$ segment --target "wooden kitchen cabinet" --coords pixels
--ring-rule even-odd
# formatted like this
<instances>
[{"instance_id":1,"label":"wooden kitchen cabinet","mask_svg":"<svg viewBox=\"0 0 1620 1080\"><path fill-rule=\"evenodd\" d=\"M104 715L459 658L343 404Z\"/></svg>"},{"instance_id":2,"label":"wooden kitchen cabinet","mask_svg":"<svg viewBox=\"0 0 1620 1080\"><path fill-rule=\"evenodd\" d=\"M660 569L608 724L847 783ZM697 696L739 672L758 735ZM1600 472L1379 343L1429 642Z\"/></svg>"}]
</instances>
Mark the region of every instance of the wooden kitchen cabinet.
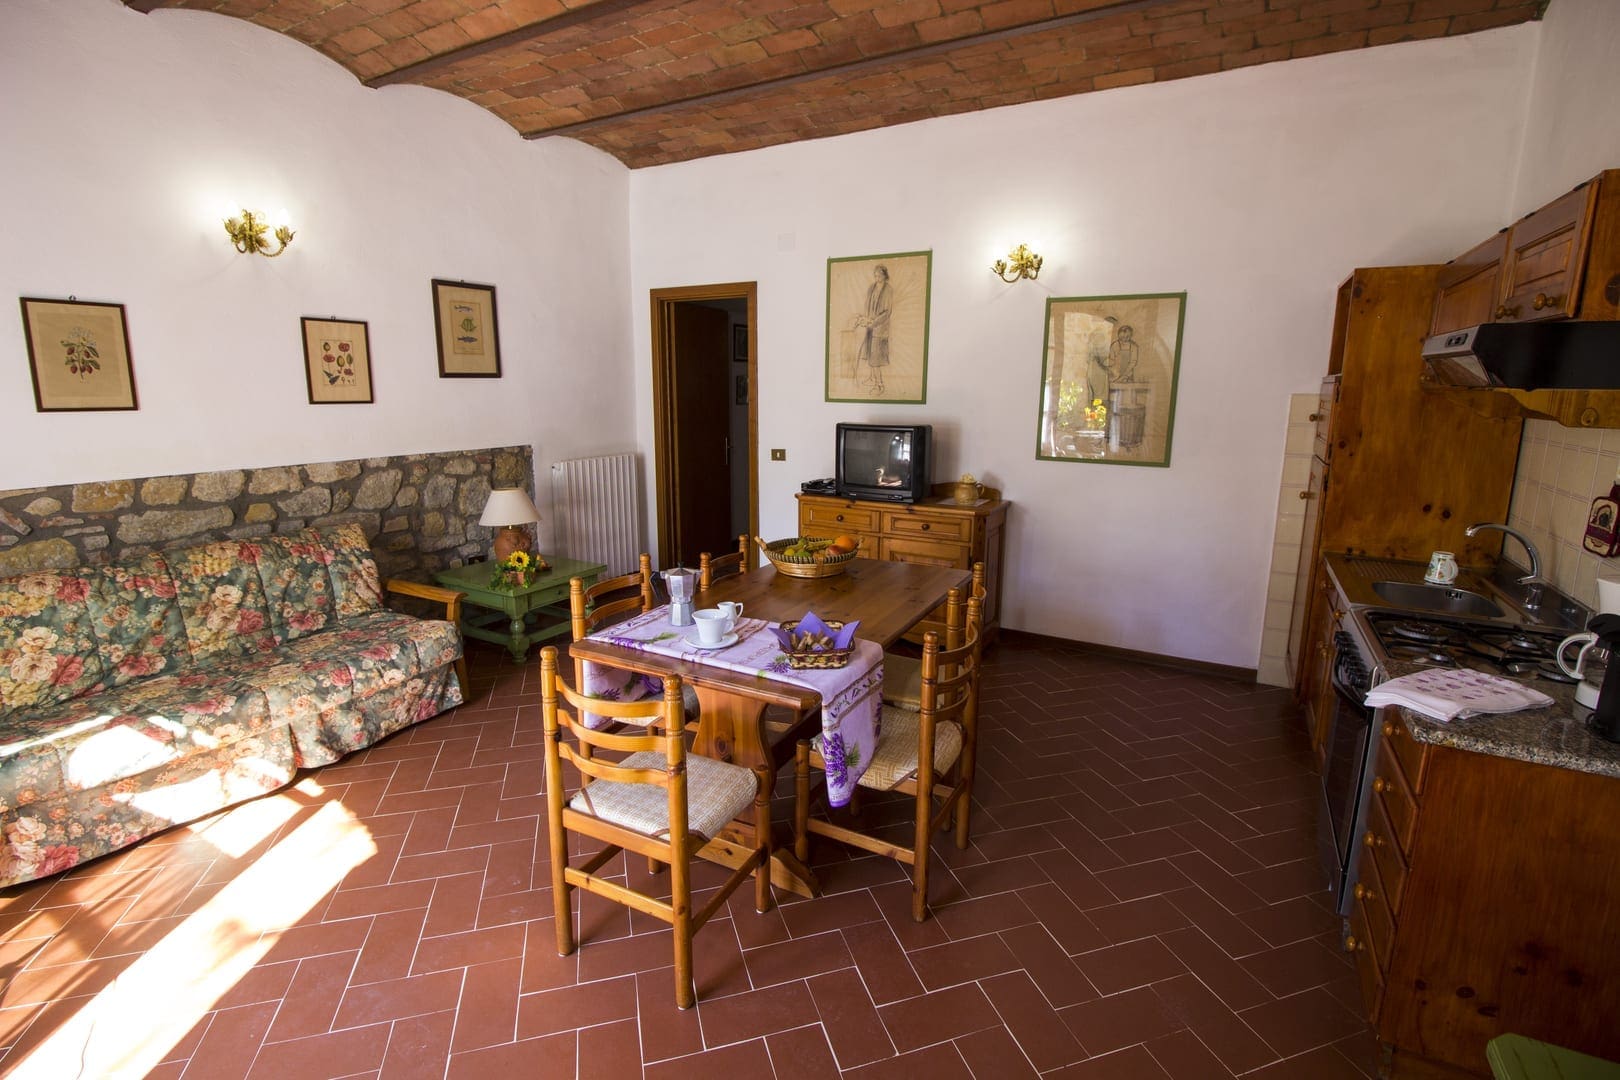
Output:
<instances>
[{"instance_id":1,"label":"wooden kitchen cabinet","mask_svg":"<svg viewBox=\"0 0 1620 1080\"><path fill-rule=\"evenodd\" d=\"M957 504L952 497L956 484L934 484L930 498L913 504L865 501L834 496L799 494L799 535L833 537L844 533L861 538L861 556L897 561L970 569L975 561L986 563L986 593L984 617L987 636L999 631L1000 589L1004 558L1004 532L1008 504L995 489L983 489L985 497L971 504ZM918 635L928 630L944 631L943 607L918 626Z\"/></svg>"},{"instance_id":2,"label":"wooden kitchen cabinet","mask_svg":"<svg viewBox=\"0 0 1620 1080\"><path fill-rule=\"evenodd\" d=\"M1463 530L1473 522L1506 520L1522 425L1521 415L1487 394L1424 384L1421 345L1429 327L1440 266L1359 268L1339 288L1327 377L1323 385L1307 510L1290 636L1297 700L1306 707L1318 683L1309 669L1331 637L1331 621L1324 618L1322 553L1337 552L1423 562L1435 548L1453 551L1462 565L1486 564L1501 550L1499 532L1467 538Z\"/></svg>"},{"instance_id":3,"label":"wooden kitchen cabinet","mask_svg":"<svg viewBox=\"0 0 1620 1080\"><path fill-rule=\"evenodd\" d=\"M1508 229L1504 228L1490 238L1442 267L1438 274L1435 304L1429 332L1430 336L1493 321L1501 300L1502 267L1508 248Z\"/></svg>"},{"instance_id":4,"label":"wooden kitchen cabinet","mask_svg":"<svg viewBox=\"0 0 1620 1080\"><path fill-rule=\"evenodd\" d=\"M1389 718L1380 725L1372 802L1345 946L1355 957L1367 1012L1384 1050L1389 1076L1435 1076L1437 1064L1489 1077L1484 1045L1499 1033L1514 1032L1606 1058L1620 1059L1620 832L1620 779L1416 742L1402 720Z\"/></svg>"}]
</instances>

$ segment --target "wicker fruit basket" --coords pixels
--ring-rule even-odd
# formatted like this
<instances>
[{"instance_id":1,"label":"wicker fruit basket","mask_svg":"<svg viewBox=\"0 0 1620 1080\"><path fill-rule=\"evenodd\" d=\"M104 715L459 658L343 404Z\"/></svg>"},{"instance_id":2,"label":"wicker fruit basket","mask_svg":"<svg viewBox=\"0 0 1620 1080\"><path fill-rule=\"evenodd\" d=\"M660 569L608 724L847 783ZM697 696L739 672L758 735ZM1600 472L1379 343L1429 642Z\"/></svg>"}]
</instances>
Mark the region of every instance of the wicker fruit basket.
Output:
<instances>
[{"instance_id":1,"label":"wicker fruit basket","mask_svg":"<svg viewBox=\"0 0 1620 1080\"><path fill-rule=\"evenodd\" d=\"M807 634L801 637L796 631L799 622L782 624L782 630L788 634L794 646L786 652L790 668L801 670L814 669L835 669L847 666L854 650L854 642L844 649L831 648L831 639L824 636L818 641ZM835 636L846 624L840 621L826 621L825 626Z\"/></svg>"},{"instance_id":2,"label":"wicker fruit basket","mask_svg":"<svg viewBox=\"0 0 1620 1080\"><path fill-rule=\"evenodd\" d=\"M830 553L823 547L806 555L789 556L782 553L789 547L804 541L814 544L826 544L831 542L825 538L794 537L768 542L756 536L756 541L760 549L780 573L798 578L818 578L834 576L845 572L848 563L856 557L860 547L841 553Z\"/></svg>"}]
</instances>

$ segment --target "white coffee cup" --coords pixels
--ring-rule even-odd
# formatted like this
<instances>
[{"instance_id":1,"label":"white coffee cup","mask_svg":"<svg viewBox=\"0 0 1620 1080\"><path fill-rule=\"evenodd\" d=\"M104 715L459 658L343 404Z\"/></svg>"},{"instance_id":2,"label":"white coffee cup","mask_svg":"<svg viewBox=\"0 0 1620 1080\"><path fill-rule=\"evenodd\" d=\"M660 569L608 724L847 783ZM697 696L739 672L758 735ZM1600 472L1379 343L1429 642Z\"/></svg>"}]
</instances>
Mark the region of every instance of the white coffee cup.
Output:
<instances>
[{"instance_id":1,"label":"white coffee cup","mask_svg":"<svg viewBox=\"0 0 1620 1080\"><path fill-rule=\"evenodd\" d=\"M741 619L744 609L744 604L740 602L723 601L715 605L718 609L726 613L730 620L731 629L735 628L736 623Z\"/></svg>"},{"instance_id":2,"label":"white coffee cup","mask_svg":"<svg viewBox=\"0 0 1620 1080\"><path fill-rule=\"evenodd\" d=\"M697 627L699 643L706 645L715 645L722 641L731 631L735 621L724 611L718 608L708 608L695 611L693 615Z\"/></svg>"},{"instance_id":3,"label":"white coffee cup","mask_svg":"<svg viewBox=\"0 0 1620 1080\"><path fill-rule=\"evenodd\" d=\"M1424 581L1435 584L1450 584L1456 581L1459 570L1458 565L1452 552L1437 550L1432 552Z\"/></svg>"}]
</instances>

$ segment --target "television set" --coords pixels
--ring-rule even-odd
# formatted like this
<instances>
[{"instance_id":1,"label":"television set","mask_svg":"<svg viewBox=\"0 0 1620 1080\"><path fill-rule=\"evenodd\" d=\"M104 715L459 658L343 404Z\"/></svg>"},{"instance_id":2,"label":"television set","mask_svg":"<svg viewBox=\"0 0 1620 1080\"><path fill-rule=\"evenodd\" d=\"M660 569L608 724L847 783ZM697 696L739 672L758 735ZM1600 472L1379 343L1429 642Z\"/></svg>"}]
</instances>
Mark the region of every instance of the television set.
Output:
<instances>
[{"instance_id":1,"label":"television set","mask_svg":"<svg viewBox=\"0 0 1620 1080\"><path fill-rule=\"evenodd\" d=\"M931 487L931 425L891 425L839 423L836 427L835 481L837 494L847 497L912 504L927 497Z\"/></svg>"}]
</instances>

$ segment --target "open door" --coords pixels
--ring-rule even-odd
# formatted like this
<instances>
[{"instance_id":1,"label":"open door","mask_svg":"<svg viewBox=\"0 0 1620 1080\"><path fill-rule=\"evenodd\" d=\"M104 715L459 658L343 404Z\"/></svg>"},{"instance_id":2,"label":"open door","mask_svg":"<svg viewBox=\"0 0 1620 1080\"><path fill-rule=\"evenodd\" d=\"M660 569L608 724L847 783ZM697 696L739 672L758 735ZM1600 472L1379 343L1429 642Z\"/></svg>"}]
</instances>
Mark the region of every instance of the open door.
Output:
<instances>
[{"instance_id":1,"label":"open door","mask_svg":"<svg viewBox=\"0 0 1620 1080\"><path fill-rule=\"evenodd\" d=\"M701 553L732 551L739 533L757 531L757 364L754 345L755 286L751 282L652 291L652 309L658 565L696 567Z\"/></svg>"}]
</instances>

